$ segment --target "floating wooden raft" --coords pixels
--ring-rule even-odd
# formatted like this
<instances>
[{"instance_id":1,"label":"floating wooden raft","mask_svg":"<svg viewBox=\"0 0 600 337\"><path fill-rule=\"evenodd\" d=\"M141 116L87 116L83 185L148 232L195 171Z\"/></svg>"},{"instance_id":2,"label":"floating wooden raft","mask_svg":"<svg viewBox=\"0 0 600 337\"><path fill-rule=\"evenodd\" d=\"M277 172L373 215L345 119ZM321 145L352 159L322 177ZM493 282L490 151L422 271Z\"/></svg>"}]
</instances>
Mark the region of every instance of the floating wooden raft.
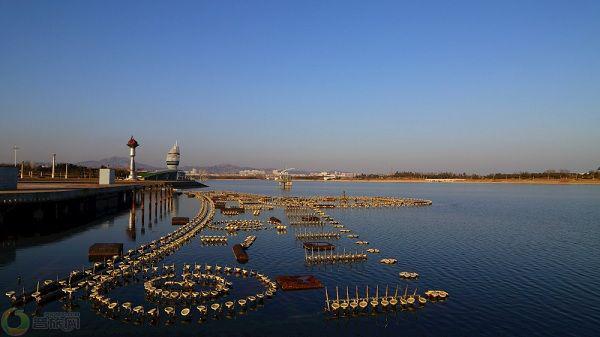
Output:
<instances>
[{"instance_id":1,"label":"floating wooden raft","mask_svg":"<svg viewBox=\"0 0 600 337\"><path fill-rule=\"evenodd\" d=\"M311 249L319 251L322 250L334 250L335 248L336 247L332 244L327 242L316 242L312 241L314 242L304 242L303 245L305 249Z\"/></svg>"},{"instance_id":2,"label":"floating wooden raft","mask_svg":"<svg viewBox=\"0 0 600 337\"><path fill-rule=\"evenodd\" d=\"M249 259L248 255L241 244L235 244L232 249L234 254L236 258L239 263L246 263L250 260Z\"/></svg>"},{"instance_id":3,"label":"floating wooden raft","mask_svg":"<svg viewBox=\"0 0 600 337\"><path fill-rule=\"evenodd\" d=\"M285 291L292 290L299 290L314 289L323 288L323 284L315 277L311 275L301 276L288 276L285 275L281 276L277 276L276 281L281 288Z\"/></svg>"},{"instance_id":4,"label":"floating wooden raft","mask_svg":"<svg viewBox=\"0 0 600 337\"><path fill-rule=\"evenodd\" d=\"M89 261L101 261L112 258L114 255L121 256L123 255L123 243L96 243L89 247L88 255Z\"/></svg>"},{"instance_id":5,"label":"floating wooden raft","mask_svg":"<svg viewBox=\"0 0 600 337\"><path fill-rule=\"evenodd\" d=\"M172 225L184 225L188 223L189 221L189 217L173 217L172 220Z\"/></svg>"}]
</instances>

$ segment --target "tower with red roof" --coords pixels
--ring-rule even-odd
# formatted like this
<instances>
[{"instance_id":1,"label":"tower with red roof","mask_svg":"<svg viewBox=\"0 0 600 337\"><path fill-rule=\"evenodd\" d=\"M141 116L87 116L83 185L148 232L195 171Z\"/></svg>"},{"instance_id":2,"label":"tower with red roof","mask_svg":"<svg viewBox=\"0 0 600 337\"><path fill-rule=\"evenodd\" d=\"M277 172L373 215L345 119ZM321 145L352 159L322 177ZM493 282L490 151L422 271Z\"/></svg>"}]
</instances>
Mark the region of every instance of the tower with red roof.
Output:
<instances>
[{"instance_id":1,"label":"tower with red roof","mask_svg":"<svg viewBox=\"0 0 600 337\"><path fill-rule=\"evenodd\" d=\"M128 179L131 180L137 180L137 175L135 165L135 161L136 149L139 145L139 143L131 136L130 140L127 143L127 145L130 149L130 173Z\"/></svg>"}]
</instances>

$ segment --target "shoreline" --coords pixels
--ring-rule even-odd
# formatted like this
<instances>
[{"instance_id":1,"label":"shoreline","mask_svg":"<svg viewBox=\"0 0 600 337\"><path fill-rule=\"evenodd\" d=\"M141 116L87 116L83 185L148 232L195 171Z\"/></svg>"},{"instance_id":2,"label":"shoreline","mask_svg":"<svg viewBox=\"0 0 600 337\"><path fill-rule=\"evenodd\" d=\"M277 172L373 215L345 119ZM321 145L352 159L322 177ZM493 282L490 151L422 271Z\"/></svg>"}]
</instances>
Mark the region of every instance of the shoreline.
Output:
<instances>
[{"instance_id":1,"label":"shoreline","mask_svg":"<svg viewBox=\"0 0 600 337\"><path fill-rule=\"evenodd\" d=\"M540 179L533 180L529 179L525 180L526 179L498 179L492 180L484 179L480 180L468 179L463 180L433 181L422 179L345 179L325 180L303 179L293 179L292 182L328 182L335 183L339 182L360 183L407 183L412 184L416 183L431 184L497 184L530 185L600 185L600 180L576 180L574 179L564 180L550 179L552 180ZM248 181L253 180L270 181L274 182L276 181L264 179L232 178L216 178L206 180L215 180L232 181L239 180Z\"/></svg>"}]
</instances>

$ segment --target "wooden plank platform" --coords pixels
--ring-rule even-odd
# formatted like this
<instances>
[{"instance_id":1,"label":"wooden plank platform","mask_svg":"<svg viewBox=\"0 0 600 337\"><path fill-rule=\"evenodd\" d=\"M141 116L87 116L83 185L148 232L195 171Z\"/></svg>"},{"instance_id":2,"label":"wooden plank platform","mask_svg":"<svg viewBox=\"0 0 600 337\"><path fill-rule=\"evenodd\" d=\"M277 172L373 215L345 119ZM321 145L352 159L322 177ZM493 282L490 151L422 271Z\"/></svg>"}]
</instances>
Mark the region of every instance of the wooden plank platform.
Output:
<instances>
[{"instance_id":1,"label":"wooden plank platform","mask_svg":"<svg viewBox=\"0 0 600 337\"><path fill-rule=\"evenodd\" d=\"M172 225L184 225L188 223L189 221L189 217L173 217L172 220Z\"/></svg>"},{"instance_id":2,"label":"wooden plank platform","mask_svg":"<svg viewBox=\"0 0 600 337\"><path fill-rule=\"evenodd\" d=\"M323 250L334 250L335 246L332 244L327 242L309 241L303 243L304 248L308 250L322 251Z\"/></svg>"},{"instance_id":3,"label":"wooden plank platform","mask_svg":"<svg viewBox=\"0 0 600 337\"><path fill-rule=\"evenodd\" d=\"M89 247L88 255L89 261L102 261L111 258L116 255L121 257L123 254L123 243L96 243Z\"/></svg>"}]
</instances>

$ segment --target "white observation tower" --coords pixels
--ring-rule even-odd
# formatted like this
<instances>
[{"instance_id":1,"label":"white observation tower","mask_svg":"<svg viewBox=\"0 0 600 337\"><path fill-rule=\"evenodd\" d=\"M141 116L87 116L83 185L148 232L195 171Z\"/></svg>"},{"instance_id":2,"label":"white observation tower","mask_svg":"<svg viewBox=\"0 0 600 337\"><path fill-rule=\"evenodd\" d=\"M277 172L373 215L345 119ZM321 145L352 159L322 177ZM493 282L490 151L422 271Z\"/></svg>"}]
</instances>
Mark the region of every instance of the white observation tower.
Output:
<instances>
[{"instance_id":1,"label":"white observation tower","mask_svg":"<svg viewBox=\"0 0 600 337\"><path fill-rule=\"evenodd\" d=\"M171 170L178 170L178 166L180 161L180 152L179 147L177 142L177 140L175 144L167 154L166 159L167 168Z\"/></svg>"}]
</instances>

